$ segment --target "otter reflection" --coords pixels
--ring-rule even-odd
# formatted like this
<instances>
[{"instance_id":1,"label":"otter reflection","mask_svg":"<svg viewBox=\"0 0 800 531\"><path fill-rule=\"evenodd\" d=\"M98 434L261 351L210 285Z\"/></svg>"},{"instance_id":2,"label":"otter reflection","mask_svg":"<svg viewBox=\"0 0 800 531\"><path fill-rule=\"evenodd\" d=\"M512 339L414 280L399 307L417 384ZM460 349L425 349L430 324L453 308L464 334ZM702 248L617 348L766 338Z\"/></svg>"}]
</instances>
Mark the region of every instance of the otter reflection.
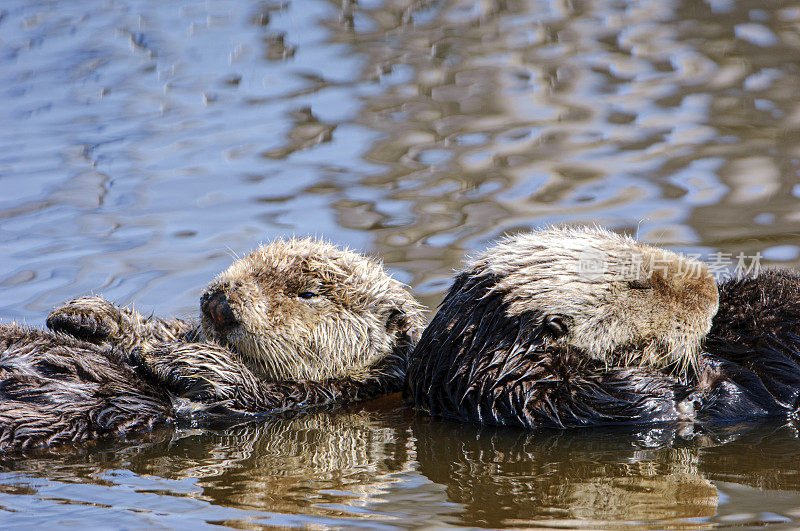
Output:
<instances>
[{"instance_id":1,"label":"otter reflection","mask_svg":"<svg viewBox=\"0 0 800 531\"><path fill-rule=\"evenodd\" d=\"M344 409L336 412L286 413L265 420L219 431L161 431L143 436L138 444L98 442L97 446L83 455L59 447L28 450L24 458L7 457L0 459L0 468L56 479L74 479L77 469L83 481L96 481L100 471L124 468L139 474L156 476L173 480L195 478L193 496L218 505L282 513L335 517L340 516L359 517L358 507L383 501L383 496L401 482L404 473L412 473L413 453L406 415L398 409L388 413L361 409Z\"/></svg>"},{"instance_id":2,"label":"otter reflection","mask_svg":"<svg viewBox=\"0 0 800 531\"><path fill-rule=\"evenodd\" d=\"M395 475L410 470L410 456L408 448L409 431L376 424L369 413L342 412L337 414L316 413L292 419L272 420L265 425L251 425L201 438L205 446L213 445L212 454L220 467L209 474L209 469L189 471L191 475L199 475L204 494L221 503L256 509L303 514L313 505L320 515L340 515L348 512L347 508L377 502L400 480ZM310 504L307 495L315 491L316 503ZM337 509L325 507L342 506Z\"/></svg>"},{"instance_id":3,"label":"otter reflection","mask_svg":"<svg viewBox=\"0 0 800 531\"><path fill-rule=\"evenodd\" d=\"M701 429L691 423L561 430L545 429L533 431L458 423L417 416L411 426L416 441L418 470L431 480L446 486L449 500L464 507L459 520L470 525L501 527L580 519L582 525L595 520L598 526L629 525L630 520L657 523L659 528L681 526L680 520L714 517L720 501L715 481L726 481L759 489L766 488L800 492L800 440L795 424L777 420L722 424ZM702 522L692 521L682 523L692 529L702 527Z\"/></svg>"},{"instance_id":4,"label":"otter reflection","mask_svg":"<svg viewBox=\"0 0 800 531\"><path fill-rule=\"evenodd\" d=\"M640 521L666 523L681 519L714 517L719 501L718 491L705 471L705 451L731 458L738 454L737 481L748 483L751 474L757 476L770 466L765 463L743 462L752 458L751 452L731 451L724 445L742 434L734 429L717 433L692 433L688 426L671 423L660 426L523 431L516 429L456 423L417 416L412 424L420 473L446 487L449 501L463 505L460 521L473 525L500 527L580 519L584 525L593 521L606 526L614 522ZM784 469L775 472L785 483L794 484L794 473ZM798 441L784 432L774 436L798 450ZM795 460L792 470L798 470L800 461Z\"/></svg>"},{"instance_id":5,"label":"otter reflection","mask_svg":"<svg viewBox=\"0 0 800 531\"><path fill-rule=\"evenodd\" d=\"M294 514L423 525L427 523L485 527L528 526L545 521L577 519L608 525L634 520L658 523L658 527L677 527L679 519L712 517L719 501L713 481L725 481L748 486L800 492L800 440L793 425L748 423L700 430L692 423L598 429L526 431L449 422L417 416L380 404L370 408L303 414L217 432L159 431L139 437L135 443L107 440L81 452L68 447L28 450L24 457L0 456L0 470L57 480L107 484L109 471L121 469L171 480L194 479L175 486L176 495L201 499L220 506ZM687 527L702 525L695 521Z\"/></svg>"}]
</instances>

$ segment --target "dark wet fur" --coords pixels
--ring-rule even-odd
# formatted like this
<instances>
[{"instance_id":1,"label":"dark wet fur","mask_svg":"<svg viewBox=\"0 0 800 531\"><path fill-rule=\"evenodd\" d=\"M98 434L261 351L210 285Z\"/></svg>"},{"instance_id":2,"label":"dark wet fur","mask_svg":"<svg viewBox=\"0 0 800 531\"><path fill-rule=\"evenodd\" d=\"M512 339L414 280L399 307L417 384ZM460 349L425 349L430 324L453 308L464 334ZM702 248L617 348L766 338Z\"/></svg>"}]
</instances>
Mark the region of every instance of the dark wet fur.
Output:
<instances>
[{"instance_id":1,"label":"dark wet fur","mask_svg":"<svg viewBox=\"0 0 800 531\"><path fill-rule=\"evenodd\" d=\"M181 422L231 421L253 420L267 414L293 409L319 407L368 399L401 390L405 369L407 345L399 345L397 353L383 359L362 376L321 381L263 382L231 352L215 344L191 342L195 329L185 321L183 341L160 341L173 338L176 322L144 319L138 336L129 335L119 343L110 342L98 315L99 327L71 327L63 321L56 327L60 330L68 329L93 341L76 338L62 332L43 331L15 325L0 325L0 452L93 439L109 435L121 436L150 430L157 426Z\"/></svg>"},{"instance_id":2,"label":"dark wet fur","mask_svg":"<svg viewBox=\"0 0 800 531\"><path fill-rule=\"evenodd\" d=\"M406 334L398 335L394 352L376 363L363 375L318 381L265 382L231 351L217 344L199 341L202 335L196 322L190 320L144 317L129 308L119 307L99 297L86 297L57 308L47 319L47 327L98 344L110 344L127 353L126 359L142 378L152 381L178 395L199 402L181 409L188 413L193 405L204 411L209 404L224 404L231 414L256 414L269 411L369 399L401 390L412 339Z\"/></svg>"},{"instance_id":3,"label":"dark wet fur","mask_svg":"<svg viewBox=\"0 0 800 531\"><path fill-rule=\"evenodd\" d=\"M267 382L261 379L227 349L209 343L173 343L159 345L145 354L140 350L135 351L131 359L136 364L139 374L148 379L158 382L178 395L203 404L221 404L232 415L249 416L289 409L311 407L335 403L341 404L378 397L401 390L405 375L406 357L399 348L393 355L387 356L371 367L369 372L363 375L318 381L299 381Z\"/></svg>"},{"instance_id":4,"label":"dark wet fur","mask_svg":"<svg viewBox=\"0 0 800 531\"><path fill-rule=\"evenodd\" d=\"M652 422L677 418L676 404L690 392L674 379L657 372L631 368L605 368L601 363L589 360L579 351L548 347L546 329L532 324L537 321L532 314L508 317L501 293L489 291L498 282L494 276L461 273L451 287L432 322L423 334L411 356L404 395L418 408L432 415L495 425L570 427L643 421Z\"/></svg>"},{"instance_id":5,"label":"dark wet fur","mask_svg":"<svg viewBox=\"0 0 800 531\"><path fill-rule=\"evenodd\" d=\"M168 392L139 378L131 367L124 363L111 347L94 345L65 335L13 325L0 325L0 449L4 450L87 440L110 434L118 435L150 429L171 419L171 404Z\"/></svg>"},{"instance_id":6,"label":"dark wet fur","mask_svg":"<svg viewBox=\"0 0 800 531\"><path fill-rule=\"evenodd\" d=\"M698 375L681 378L653 370L604 366L588 359L579 351L550 347L546 329L535 326L534 314L508 317L501 294L489 291L498 281L490 275L461 274L455 281L411 356L404 394L415 407L431 415L486 424L528 427L570 427L657 422L695 419L708 422L726 421L797 413L800 405L800 276L791 271L773 270L752 278L728 281L720 286L720 308L700 359Z\"/></svg>"},{"instance_id":7,"label":"dark wet fur","mask_svg":"<svg viewBox=\"0 0 800 531\"><path fill-rule=\"evenodd\" d=\"M720 285L720 307L705 343L705 351L702 357L697 397L702 405L699 418L703 420L729 420L776 415L796 414L800 408L800 276L796 271L775 269L763 271L759 276L731 280Z\"/></svg>"}]
</instances>

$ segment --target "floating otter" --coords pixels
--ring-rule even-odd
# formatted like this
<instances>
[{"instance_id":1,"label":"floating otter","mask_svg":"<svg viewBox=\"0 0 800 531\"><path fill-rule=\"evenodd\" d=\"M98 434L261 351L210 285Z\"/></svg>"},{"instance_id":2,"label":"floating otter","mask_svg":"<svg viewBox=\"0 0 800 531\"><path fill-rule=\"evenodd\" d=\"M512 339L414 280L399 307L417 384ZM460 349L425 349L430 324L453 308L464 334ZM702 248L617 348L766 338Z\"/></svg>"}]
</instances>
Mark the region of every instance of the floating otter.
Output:
<instances>
[{"instance_id":1,"label":"floating otter","mask_svg":"<svg viewBox=\"0 0 800 531\"><path fill-rule=\"evenodd\" d=\"M717 284L703 263L599 229L577 229L551 229L509 238L476 259L458 276L412 354L404 396L418 408L432 415L496 425L568 427L672 421L724 422L776 415L796 415L800 409L800 274L778 269Z\"/></svg>"},{"instance_id":2,"label":"floating otter","mask_svg":"<svg viewBox=\"0 0 800 531\"><path fill-rule=\"evenodd\" d=\"M26 447L92 438L107 433L125 434L196 413L222 410L226 413L249 413L366 399L401 390L408 354L420 332L423 310L401 283L391 278L376 261L310 238L286 241L278 240L235 262L206 289L201 298L202 317L199 322L175 319L145 318L133 310L117 307L99 297L79 298L54 311L47 320L50 333L11 325L0 326L0 448Z\"/></svg>"},{"instance_id":3,"label":"floating otter","mask_svg":"<svg viewBox=\"0 0 800 531\"><path fill-rule=\"evenodd\" d=\"M694 418L693 388L676 375L691 374L697 366L701 342L710 329L718 304L718 290L712 275L703 263L597 228L556 228L510 237L473 260L455 280L436 314L411 355L404 394L417 408L432 415L498 425L565 427Z\"/></svg>"}]
</instances>

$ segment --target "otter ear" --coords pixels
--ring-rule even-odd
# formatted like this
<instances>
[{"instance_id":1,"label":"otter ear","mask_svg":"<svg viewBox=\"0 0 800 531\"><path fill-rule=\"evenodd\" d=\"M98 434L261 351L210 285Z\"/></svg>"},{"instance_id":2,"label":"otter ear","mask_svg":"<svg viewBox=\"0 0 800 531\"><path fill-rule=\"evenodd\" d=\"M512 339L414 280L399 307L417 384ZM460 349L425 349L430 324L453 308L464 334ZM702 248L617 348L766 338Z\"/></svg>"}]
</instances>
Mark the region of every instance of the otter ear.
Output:
<instances>
[{"instance_id":1,"label":"otter ear","mask_svg":"<svg viewBox=\"0 0 800 531\"><path fill-rule=\"evenodd\" d=\"M568 330L565 320L562 316L556 315L546 315L543 321L543 325L545 329L552 338L557 339L567 334Z\"/></svg>"}]
</instances>

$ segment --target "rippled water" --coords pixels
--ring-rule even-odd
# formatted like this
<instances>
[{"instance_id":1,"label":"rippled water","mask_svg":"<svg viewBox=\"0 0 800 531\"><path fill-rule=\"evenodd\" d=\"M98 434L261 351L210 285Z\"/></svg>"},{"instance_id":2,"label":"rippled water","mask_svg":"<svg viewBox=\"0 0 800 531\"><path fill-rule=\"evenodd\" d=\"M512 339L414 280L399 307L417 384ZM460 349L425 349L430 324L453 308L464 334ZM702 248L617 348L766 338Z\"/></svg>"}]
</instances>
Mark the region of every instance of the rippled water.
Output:
<instances>
[{"instance_id":1,"label":"rippled water","mask_svg":"<svg viewBox=\"0 0 800 531\"><path fill-rule=\"evenodd\" d=\"M192 315L202 287L236 255L276 236L315 234L381 257L397 277L411 284L424 303L434 307L465 254L482 249L502 233L553 223L599 223L684 252L699 253L722 270L736 265L736 256L762 254L762 263L800 267L800 1L732 1L298 0L292 1L2 0L0 15L0 319L40 325L56 303L91 292L162 315ZM363 408L284 419L218 432L159 432L147 437L3 459L0 465L0 521L17 526L50 524L128 527L201 527L221 524L245 528L274 525L395 526L691 528L725 526L800 527L800 441L793 425L744 425L704 434L672 428L538 433L483 429L416 417L391 398Z\"/></svg>"}]
</instances>

